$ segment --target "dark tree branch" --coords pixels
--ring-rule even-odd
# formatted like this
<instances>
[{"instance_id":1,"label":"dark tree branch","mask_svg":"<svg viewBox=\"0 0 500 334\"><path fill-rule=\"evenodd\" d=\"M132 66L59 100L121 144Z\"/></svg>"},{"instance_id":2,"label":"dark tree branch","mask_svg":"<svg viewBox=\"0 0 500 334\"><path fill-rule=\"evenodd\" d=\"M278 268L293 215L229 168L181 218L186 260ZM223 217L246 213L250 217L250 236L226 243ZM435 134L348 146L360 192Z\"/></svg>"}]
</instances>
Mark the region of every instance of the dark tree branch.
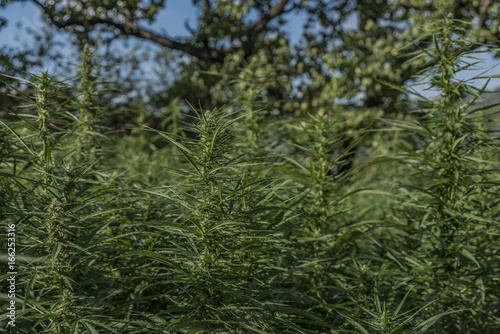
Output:
<instances>
[{"instance_id":1,"label":"dark tree branch","mask_svg":"<svg viewBox=\"0 0 500 334\"><path fill-rule=\"evenodd\" d=\"M247 39L243 46L245 53L245 57L251 56L254 52L253 44L255 39L258 35L260 33L266 28L268 23L273 19L278 16L284 13L284 7L288 4L289 0L280 0L275 6L271 7L268 13L262 16L258 22L248 30Z\"/></svg>"},{"instance_id":2,"label":"dark tree branch","mask_svg":"<svg viewBox=\"0 0 500 334\"><path fill-rule=\"evenodd\" d=\"M164 36L162 36L152 31L139 27L133 22L131 18L125 15L125 22L121 24L110 19L105 19L97 17L93 17L85 21L75 20L70 19L65 21L58 21L51 9L45 6L37 0L31 0L38 5L49 18L53 25L59 28L65 28L76 25L81 26L93 26L98 24L102 24L116 28L123 34L151 41L160 45L171 49L178 50L205 61L218 62L223 62L226 54L220 51L205 47L201 48L188 43L181 43Z\"/></svg>"},{"instance_id":3,"label":"dark tree branch","mask_svg":"<svg viewBox=\"0 0 500 334\"><path fill-rule=\"evenodd\" d=\"M271 7L268 13L262 16L258 22L249 30L248 35L248 39L251 40L253 39L266 28L267 25L271 20L280 15L284 12L284 7L288 4L289 0L280 0L275 6Z\"/></svg>"},{"instance_id":4,"label":"dark tree branch","mask_svg":"<svg viewBox=\"0 0 500 334\"><path fill-rule=\"evenodd\" d=\"M197 35L196 34L196 32L189 24L189 23L188 19L185 19L184 24L184 26L189 33L193 36Z\"/></svg>"},{"instance_id":5,"label":"dark tree branch","mask_svg":"<svg viewBox=\"0 0 500 334\"><path fill-rule=\"evenodd\" d=\"M192 56L206 61L219 62L224 62L225 54L220 51L206 47L200 48L188 43L181 43L160 35L148 30L141 28L130 22L126 22L123 24L117 24L113 22L107 24L114 26L124 33L124 34L152 41L162 46L172 49L182 51Z\"/></svg>"},{"instance_id":6,"label":"dark tree branch","mask_svg":"<svg viewBox=\"0 0 500 334\"><path fill-rule=\"evenodd\" d=\"M487 19L488 13L487 14L488 9L490 6L492 1L490 0L483 0L481 3L481 5L479 11L479 16L478 29L484 28L485 27L485 23Z\"/></svg>"},{"instance_id":7,"label":"dark tree branch","mask_svg":"<svg viewBox=\"0 0 500 334\"><path fill-rule=\"evenodd\" d=\"M206 13L211 10L211 7L210 0L205 0L204 8L203 9L204 13Z\"/></svg>"},{"instance_id":8,"label":"dark tree branch","mask_svg":"<svg viewBox=\"0 0 500 334\"><path fill-rule=\"evenodd\" d=\"M208 47L206 42L204 47L196 46L192 44L179 42L153 31L139 27L134 21L132 13L126 9L123 13L124 19L124 23L117 22L109 18L93 17L87 20L68 19L60 22L50 6L45 5L39 0L30 0L42 9L54 26L63 29L73 26L89 27L101 24L118 29L123 35L134 36L138 38L148 40L160 45L174 50L178 50L205 61L222 63L228 52ZM254 52L253 44L257 36L265 30L269 22L275 18L286 12L285 7L291 0L281 0L270 8L268 13L264 14L260 18L248 31L248 39L244 44L245 56L247 57ZM204 9L205 13L211 9L211 5L209 0L205 0ZM195 36L195 32L186 23L186 28Z\"/></svg>"}]
</instances>

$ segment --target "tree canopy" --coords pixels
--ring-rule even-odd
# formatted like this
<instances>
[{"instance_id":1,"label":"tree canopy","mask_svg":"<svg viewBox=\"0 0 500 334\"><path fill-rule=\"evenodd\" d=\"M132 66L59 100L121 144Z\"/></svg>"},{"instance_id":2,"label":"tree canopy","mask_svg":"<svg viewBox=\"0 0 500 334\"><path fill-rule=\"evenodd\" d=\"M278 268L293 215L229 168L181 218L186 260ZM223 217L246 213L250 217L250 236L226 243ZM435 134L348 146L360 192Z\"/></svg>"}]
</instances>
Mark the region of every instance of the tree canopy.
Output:
<instances>
[{"instance_id":1,"label":"tree canopy","mask_svg":"<svg viewBox=\"0 0 500 334\"><path fill-rule=\"evenodd\" d=\"M337 104L341 98L342 104L389 110L402 98L401 93L381 84L380 79L396 85L403 85L416 73L432 65L432 60L424 58L412 59L413 52L428 46L423 43L414 43L405 49L404 56L394 51L406 46L419 37L425 22L432 21L451 13L455 19L473 23L477 42L493 46L498 44L499 5L491 0L435 1L407 1L371 0L367 1L327 0L304 1L284 0L235 1L231 0L193 0L193 10L198 14L195 26L185 25L192 36L180 38L149 28L152 23L161 19L158 13L169 8L166 0L142 1L110 1L22 0L34 4L42 10L44 20L55 29L61 29L75 36L74 42L82 48L85 43L98 44L102 47L116 39L136 39L150 42L162 49L176 51L176 57L189 56L173 84L168 85L162 95L154 98L162 103L176 97L193 99L197 103L227 102L228 98L210 92L211 88L221 82L220 78L210 77L203 72L216 72L230 76L239 74L242 65L257 60L274 70L276 80L268 85L269 99L306 102L307 107ZM293 15L304 15L304 27L299 44L291 45L289 33L283 27L284 21L295 19ZM6 7L15 1L2 0L1 6Z\"/></svg>"}]
</instances>

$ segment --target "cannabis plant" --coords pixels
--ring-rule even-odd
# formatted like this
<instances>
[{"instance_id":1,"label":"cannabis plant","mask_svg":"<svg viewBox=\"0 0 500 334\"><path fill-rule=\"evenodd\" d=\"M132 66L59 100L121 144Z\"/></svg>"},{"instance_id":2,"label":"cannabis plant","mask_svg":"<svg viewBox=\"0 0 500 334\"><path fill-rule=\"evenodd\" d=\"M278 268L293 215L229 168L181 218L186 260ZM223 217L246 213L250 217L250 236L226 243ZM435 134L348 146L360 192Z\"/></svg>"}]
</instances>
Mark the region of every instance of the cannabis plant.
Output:
<instances>
[{"instance_id":1,"label":"cannabis plant","mask_svg":"<svg viewBox=\"0 0 500 334\"><path fill-rule=\"evenodd\" d=\"M412 123L392 123L401 129L408 130L420 138L418 147L400 146L401 153L392 157L400 160L410 172L412 177L422 183L401 182L400 189L406 189L409 195L406 201L402 203L401 218L413 232L409 233L406 243L410 248L396 250L397 257L403 261L411 274L411 283L416 285L422 304L430 300L437 300L422 313L429 317L436 316L442 312L461 311L441 318L432 332L441 333L459 332L464 333L493 333L499 331L498 314L499 291L497 279L499 266L497 254L498 240L495 230L498 226L498 206L497 195L499 183L494 177L495 165L490 159L498 159L499 142L484 125L486 121L483 111L490 110L496 106L473 107L484 91L456 78L456 72L472 67L475 61L473 48L478 47L469 40L471 28L464 23L454 20L449 16L441 22L433 24L423 39L431 40L430 47L415 55L417 57L428 57L430 63L435 63L424 75L439 93L437 98L429 99L415 93L421 100Z\"/></svg>"},{"instance_id":2,"label":"cannabis plant","mask_svg":"<svg viewBox=\"0 0 500 334\"><path fill-rule=\"evenodd\" d=\"M250 181L247 173L239 174L246 163L231 156L230 151L234 146L235 137L230 128L243 117L230 119L234 114L226 113L222 110L194 110L197 118L185 129L185 133L194 133L194 138L179 137L165 132L157 132L179 151L187 162L176 173L183 175L184 183L155 189L142 189L136 191L156 195L168 209L164 213L162 221L154 221L154 239L147 248L133 252L145 259L154 260L147 269L155 273L154 277L142 277L143 285L140 289L142 297L141 305L150 307L134 313L136 319L155 319L157 331L186 331L209 333L233 331L244 332L275 332L282 328L297 328L292 318L301 317L300 311L284 304L282 291L271 285L277 270L271 269L269 255L279 253L279 236L271 228L275 219L272 208L265 207L272 199L272 183L265 179ZM299 313L291 318L286 315L290 313ZM148 299L152 299L154 303L144 303Z\"/></svg>"},{"instance_id":3,"label":"cannabis plant","mask_svg":"<svg viewBox=\"0 0 500 334\"><path fill-rule=\"evenodd\" d=\"M8 223L16 225L18 253L32 260L18 264L17 286L19 290L17 294L19 308L16 328L23 332L58 333L73 333L81 330L94 331L105 329L111 332L115 324L108 321L102 321L106 306L104 299L106 289L101 283L107 269L98 261L101 250L96 239L102 227L102 213L103 204L100 200L104 189L94 180L93 161L86 160L76 163L71 154L81 149L82 142L74 139L80 125L74 121L76 111L72 108L74 97L66 94L67 86L43 72L40 76L30 75L31 81L24 81L28 89L19 93L25 100L27 110L35 114L15 114L20 121L9 124L2 122L2 131L9 131L17 143L12 147L17 147L2 166L2 171L9 187L1 189L7 191L6 206L9 210L4 220ZM91 94L88 86L83 93ZM34 94L25 93L31 90Z\"/></svg>"}]
</instances>

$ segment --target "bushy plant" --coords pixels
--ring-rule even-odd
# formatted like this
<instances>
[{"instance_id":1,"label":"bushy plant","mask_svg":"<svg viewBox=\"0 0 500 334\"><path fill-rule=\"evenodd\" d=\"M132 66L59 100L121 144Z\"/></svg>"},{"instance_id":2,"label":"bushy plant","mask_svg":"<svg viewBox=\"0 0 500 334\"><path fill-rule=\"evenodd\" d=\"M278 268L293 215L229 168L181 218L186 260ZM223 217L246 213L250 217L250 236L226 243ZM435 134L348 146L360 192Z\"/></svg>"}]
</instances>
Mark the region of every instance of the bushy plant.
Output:
<instances>
[{"instance_id":1,"label":"bushy plant","mask_svg":"<svg viewBox=\"0 0 500 334\"><path fill-rule=\"evenodd\" d=\"M403 262L410 279L406 283L415 284L420 303L437 300L422 313L431 318L444 311L461 311L440 319L435 328L428 331L437 333L464 332L495 333L498 329L498 285L494 278L498 272L498 261L493 254L498 241L495 231L498 225L498 218L494 215L498 210L497 192L499 184L495 177L496 162L489 159L498 159L498 141L484 125L487 120L482 112L496 107L497 105L474 107L484 90L473 87L469 83L455 79L456 72L472 67L475 60L469 38L470 27L449 17L440 22L431 25L425 38L432 40L432 46L414 56L427 57L436 64L424 74L439 93L437 98L430 100L420 95L419 107L414 112L415 116L411 122L392 122L396 128L407 130L419 138L417 145L400 145L401 153L391 156L404 164L415 183L410 179L400 181L398 188L408 194L400 205L399 220L405 224L410 232L405 241L400 241L407 247L397 249L395 256Z\"/></svg>"}]
</instances>

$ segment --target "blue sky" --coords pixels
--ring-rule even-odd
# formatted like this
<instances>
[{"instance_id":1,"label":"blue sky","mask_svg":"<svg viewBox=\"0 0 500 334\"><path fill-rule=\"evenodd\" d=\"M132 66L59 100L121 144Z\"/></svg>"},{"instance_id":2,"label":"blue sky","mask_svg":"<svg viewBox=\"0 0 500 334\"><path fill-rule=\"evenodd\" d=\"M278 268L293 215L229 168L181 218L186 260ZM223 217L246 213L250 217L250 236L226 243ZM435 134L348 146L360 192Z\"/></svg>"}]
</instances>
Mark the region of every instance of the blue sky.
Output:
<instances>
[{"instance_id":1,"label":"blue sky","mask_svg":"<svg viewBox=\"0 0 500 334\"><path fill-rule=\"evenodd\" d=\"M41 10L29 2L11 3L4 9L0 9L0 16L7 18L9 22L8 26L1 31L0 38L0 47L11 46L19 46L30 41L32 35L25 32L27 28L38 31L48 26L41 20ZM192 28L196 25L197 9L193 7L191 1L183 0L167 1L167 6L159 13L157 21L150 28L159 32L164 32L170 37L188 37L189 33L185 26L186 19ZM484 60L481 64L477 66L477 70L457 74L457 78L463 80L485 73L484 75L500 75L500 60L494 59L492 53L484 53L477 56ZM305 15L288 14L285 19L289 20L284 28L289 34L292 43L297 43L301 34L303 25L305 21ZM500 86L500 79L491 80L489 87L491 89ZM432 92L424 91L425 85L417 89L418 92L426 96L433 96ZM346 28L355 29L357 24L356 19L354 18L347 24ZM474 85L479 86L484 84L485 80L476 80ZM59 34L59 39L64 39L64 34ZM16 23L21 23L23 27L21 30ZM68 56L71 56L68 50Z\"/></svg>"}]
</instances>

